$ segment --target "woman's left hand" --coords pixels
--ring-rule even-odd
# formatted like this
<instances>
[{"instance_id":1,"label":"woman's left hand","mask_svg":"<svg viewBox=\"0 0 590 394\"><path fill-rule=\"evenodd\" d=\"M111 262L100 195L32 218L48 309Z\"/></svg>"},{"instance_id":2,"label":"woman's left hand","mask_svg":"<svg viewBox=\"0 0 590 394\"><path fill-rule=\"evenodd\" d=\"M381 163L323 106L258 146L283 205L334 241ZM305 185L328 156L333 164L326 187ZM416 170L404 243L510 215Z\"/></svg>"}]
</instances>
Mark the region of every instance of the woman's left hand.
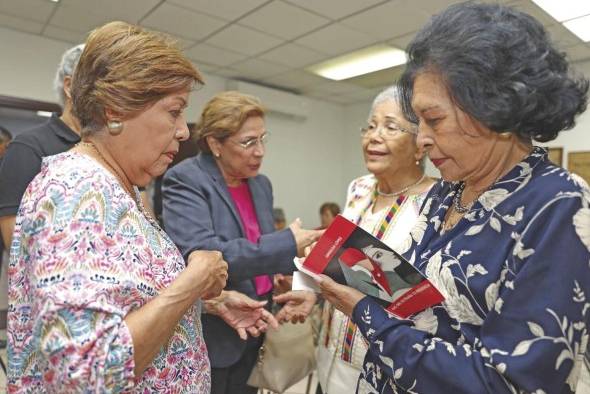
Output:
<instances>
[{"instance_id":1,"label":"woman's left hand","mask_svg":"<svg viewBox=\"0 0 590 394\"><path fill-rule=\"evenodd\" d=\"M366 295L351 287L339 284L327 276L325 275L320 275L320 279L318 283L322 292L323 297L335 307L346 315L351 317L354 308L358 302L366 296Z\"/></svg>"}]
</instances>

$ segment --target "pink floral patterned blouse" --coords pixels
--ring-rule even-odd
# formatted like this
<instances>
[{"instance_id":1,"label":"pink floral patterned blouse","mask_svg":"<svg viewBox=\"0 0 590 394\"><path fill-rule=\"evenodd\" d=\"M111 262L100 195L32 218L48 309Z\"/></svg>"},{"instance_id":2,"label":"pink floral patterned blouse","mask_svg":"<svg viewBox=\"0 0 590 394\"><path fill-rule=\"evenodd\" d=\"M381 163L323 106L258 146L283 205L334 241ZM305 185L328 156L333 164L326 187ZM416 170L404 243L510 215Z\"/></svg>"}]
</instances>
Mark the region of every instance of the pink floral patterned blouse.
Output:
<instances>
[{"instance_id":1,"label":"pink floral patterned blouse","mask_svg":"<svg viewBox=\"0 0 590 394\"><path fill-rule=\"evenodd\" d=\"M8 388L10 392L115 392L208 393L210 389L210 368L200 322L200 304L191 307L179 323L171 337L142 376L134 377L133 345L129 330L124 321L126 314L141 307L171 283L185 267L183 258L171 240L152 220L148 220L112 174L88 156L72 152L66 152L45 159L42 169L28 187L18 212L9 265L8 365Z\"/></svg>"}]
</instances>

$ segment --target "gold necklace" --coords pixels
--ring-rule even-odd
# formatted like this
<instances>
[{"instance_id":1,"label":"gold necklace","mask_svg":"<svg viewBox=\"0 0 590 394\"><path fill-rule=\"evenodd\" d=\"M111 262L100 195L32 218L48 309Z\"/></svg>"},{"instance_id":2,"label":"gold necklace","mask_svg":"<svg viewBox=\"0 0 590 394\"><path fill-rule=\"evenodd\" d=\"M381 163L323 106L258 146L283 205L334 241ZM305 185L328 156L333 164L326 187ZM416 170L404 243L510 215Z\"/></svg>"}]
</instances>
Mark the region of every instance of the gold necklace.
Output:
<instances>
[{"instance_id":1,"label":"gold necklace","mask_svg":"<svg viewBox=\"0 0 590 394\"><path fill-rule=\"evenodd\" d=\"M142 201L140 197L135 193L134 189L127 186L119 172L109 163L94 143L85 141L81 141L76 145L78 146L90 148L92 150L97 154L102 162L104 162L109 169L115 176L115 177L123 187L123 188L130 196L135 203L139 210L153 227L155 228L163 234L165 233L160 226L156 219L155 220L152 216L144 206Z\"/></svg>"},{"instance_id":2,"label":"gold necklace","mask_svg":"<svg viewBox=\"0 0 590 394\"><path fill-rule=\"evenodd\" d=\"M98 156L100 160L104 163L117 179L122 186L125 191L131 196L137 204L137 197L132 187L129 187L117 169L109 163L101 152L94 143L86 141L82 141L76 145L89 148L95 152Z\"/></svg>"}]
</instances>

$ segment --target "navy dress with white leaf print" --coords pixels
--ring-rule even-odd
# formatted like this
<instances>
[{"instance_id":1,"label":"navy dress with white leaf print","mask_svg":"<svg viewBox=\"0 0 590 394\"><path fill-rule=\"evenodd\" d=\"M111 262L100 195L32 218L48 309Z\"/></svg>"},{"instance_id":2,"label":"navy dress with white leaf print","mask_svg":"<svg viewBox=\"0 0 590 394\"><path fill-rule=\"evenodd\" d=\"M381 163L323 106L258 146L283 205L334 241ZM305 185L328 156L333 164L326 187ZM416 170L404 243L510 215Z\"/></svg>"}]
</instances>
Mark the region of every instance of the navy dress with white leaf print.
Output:
<instances>
[{"instance_id":1,"label":"navy dress with white leaf print","mask_svg":"<svg viewBox=\"0 0 590 394\"><path fill-rule=\"evenodd\" d=\"M368 296L354 308L353 319L370 343L357 389L358 393L502 393L523 392L546 393L570 393L583 391L579 385L587 384L588 373L584 360L588 338L590 295L590 191L581 179L550 163L544 150L536 147L532 153L482 195L460 222L448 232L442 232L442 222L456 192L456 185L442 181L431 189L419 223L411 232L412 242L406 256L432 281L445 297L443 304L427 310L406 321L392 317Z\"/></svg>"}]
</instances>

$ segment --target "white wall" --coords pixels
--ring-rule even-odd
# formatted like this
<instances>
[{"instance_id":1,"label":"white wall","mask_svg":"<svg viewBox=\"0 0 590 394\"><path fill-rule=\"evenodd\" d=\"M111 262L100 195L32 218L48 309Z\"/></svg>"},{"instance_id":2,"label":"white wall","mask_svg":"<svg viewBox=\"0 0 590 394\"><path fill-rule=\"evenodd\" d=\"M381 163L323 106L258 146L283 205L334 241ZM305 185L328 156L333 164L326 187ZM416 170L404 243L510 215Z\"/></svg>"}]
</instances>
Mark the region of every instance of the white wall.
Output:
<instances>
[{"instance_id":1,"label":"white wall","mask_svg":"<svg viewBox=\"0 0 590 394\"><path fill-rule=\"evenodd\" d=\"M56 102L57 100L52 90L52 84L62 53L72 45L31 34L23 33L0 27L0 52L2 56L0 63L0 94L44 101Z\"/></svg>"},{"instance_id":2,"label":"white wall","mask_svg":"<svg viewBox=\"0 0 590 394\"><path fill-rule=\"evenodd\" d=\"M345 181L347 185L354 179L367 173L364 163L361 145L360 128L364 126L367 122L369 112L372 101L368 101L363 103L346 106L344 111L343 146L344 151L343 154L344 160L343 164L344 172L348 178Z\"/></svg>"},{"instance_id":3,"label":"white wall","mask_svg":"<svg viewBox=\"0 0 590 394\"><path fill-rule=\"evenodd\" d=\"M343 162L345 159L342 154L342 121L343 107L312 99L309 117L303 122L271 115L267 118L267 126L272 134L262 171L270 177L274 187L275 205L284 208L288 222L300 216L305 227L319 227L319 208L322 203L328 201L335 201L342 207L345 201L346 187Z\"/></svg>"},{"instance_id":4,"label":"white wall","mask_svg":"<svg viewBox=\"0 0 590 394\"><path fill-rule=\"evenodd\" d=\"M573 129L561 132L557 139L544 145L552 147L564 147L562 166L567 167L567 153L574 151L590 151L590 107L586 112L577 118L576 126ZM588 78L590 78L590 61L582 63L574 64L574 69Z\"/></svg>"}]
</instances>

